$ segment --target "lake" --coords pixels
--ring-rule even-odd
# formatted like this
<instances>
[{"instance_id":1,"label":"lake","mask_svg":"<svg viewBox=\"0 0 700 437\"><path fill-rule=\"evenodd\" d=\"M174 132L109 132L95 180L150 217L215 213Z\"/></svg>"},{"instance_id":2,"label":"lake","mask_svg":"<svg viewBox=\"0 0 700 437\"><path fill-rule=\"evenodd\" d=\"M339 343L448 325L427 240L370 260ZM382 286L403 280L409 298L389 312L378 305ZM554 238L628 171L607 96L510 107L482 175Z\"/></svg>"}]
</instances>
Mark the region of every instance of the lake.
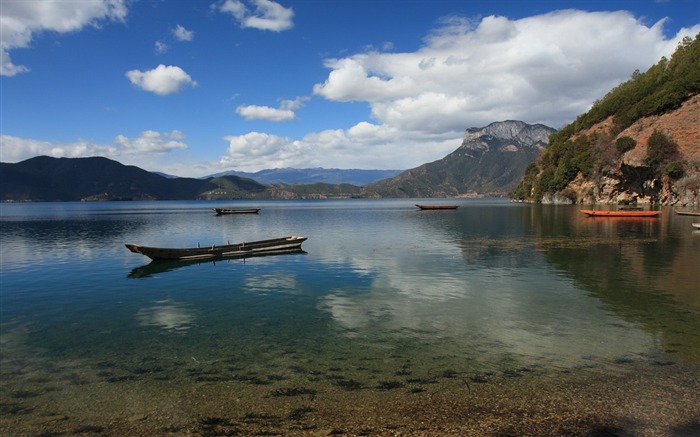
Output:
<instances>
[{"instance_id":1,"label":"lake","mask_svg":"<svg viewBox=\"0 0 700 437\"><path fill-rule=\"evenodd\" d=\"M1 350L0 433L4 435L398 435L693 435L700 430L700 234L690 226L700 218L677 215L667 207L659 218L587 218L577 206L530 205L489 198L449 200L458 210L421 211L413 205L446 203L437 199L187 202L125 202L1 204L0 341ZM192 263L155 262L126 250L125 243L167 247L191 247L259 240L290 235L308 236L303 253ZM212 207L261 207L260 213L216 216Z\"/></svg>"}]
</instances>

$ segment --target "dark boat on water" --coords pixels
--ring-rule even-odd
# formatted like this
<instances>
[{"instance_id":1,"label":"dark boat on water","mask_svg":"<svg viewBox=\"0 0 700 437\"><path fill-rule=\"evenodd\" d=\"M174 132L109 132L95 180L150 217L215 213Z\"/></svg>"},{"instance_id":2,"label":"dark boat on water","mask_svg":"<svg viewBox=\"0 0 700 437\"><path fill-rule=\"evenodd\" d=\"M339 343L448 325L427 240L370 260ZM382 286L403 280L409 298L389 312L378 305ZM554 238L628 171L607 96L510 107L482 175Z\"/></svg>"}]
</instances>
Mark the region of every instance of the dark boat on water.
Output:
<instances>
[{"instance_id":1,"label":"dark boat on water","mask_svg":"<svg viewBox=\"0 0 700 437\"><path fill-rule=\"evenodd\" d=\"M458 208L458 206L456 205L424 205L416 204L417 207L422 210L453 210Z\"/></svg>"},{"instance_id":2,"label":"dark boat on water","mask_svg":"<svg viewBox=\"0 0 700 437\"><path fill-rule=\"evenodd\" d=\"M248 259L264 257L285 256L303 255L308 254L304 250L300 248L268 253L259 253L237 257L205 259L181 260L151 260L150 263L133 269L128 275L128 278L136 279L141 278L145 278L190 266L203 266L210 265L215 266L222 263L237 262Z\"/></svg>"},{"instance_id":3,"label":"dark boat on water","mask_svg":"<svg viewBox=\"0 0 700 437\"><path fill-rule=\"evenodd\" d=\"M289 253L297 251L301 249L301 245L308 237L291 236L286 237L235 244L229 244L218 246L203 247L189 248L163 248L142 246L133 244L124 245L132 252L144 255L154 260L194 260L224 258L237 258L272 254Z\"/></svg>"},{"instance_id":4,"label":"dark boat on water","mask_svg":"<svg viewBox=\"0 0 700 437\"><path fill-rule=\"evenodd\" d=\"M655 217L661 214L661 211L655 210L587 210L581 210L581 212L591 217L629 217L633 218L648 217Z\"/></svg>"},{"instance_id":5,"label":"dark boat on water","mask_svg":"<svg viewBox=\"0 0 700 437\"><path fill-rule=\"evenodd\" d=\"M217 215L238 214L256 214L260 212L260 208L213 208Z\"/></svg>"}]
</instances>

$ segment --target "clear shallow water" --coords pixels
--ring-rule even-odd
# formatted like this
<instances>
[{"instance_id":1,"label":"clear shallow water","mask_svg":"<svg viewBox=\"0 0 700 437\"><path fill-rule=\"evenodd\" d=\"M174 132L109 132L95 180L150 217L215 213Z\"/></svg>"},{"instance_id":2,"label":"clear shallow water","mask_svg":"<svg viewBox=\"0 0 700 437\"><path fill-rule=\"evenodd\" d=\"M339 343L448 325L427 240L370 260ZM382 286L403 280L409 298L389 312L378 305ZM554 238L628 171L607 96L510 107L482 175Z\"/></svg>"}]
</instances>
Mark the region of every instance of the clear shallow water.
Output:
<instances>
[{"instance_id":1,"label":"clear shallow water","mask_svg":"<svg viewBox=\"0 0 700 437\"><path fill-rule=\"evenodd\" d=\"M43 391L56 392L57 379L90 390L117 390L120 385L142 380L165 381L186 393L194 384L244 381L267 393L277 388L331 379L340 390L440 383L436 378L460 376L479 382L493 375L517 375L531 371L568 373L592 369L613 375L626 372L625 363L697 367L700 363L700 236L692 231L693 217L677 216L668 208L660 219L588 219L576 207L515 204L497 199L460 200L457 211L418 211L412 200L361 200L222 202L149 202L0 204L2 265L0 274L3 404L11 413L41 399ZM257 240L287 235L305 235L304 254L187 264L149 262L148 258L128 252L123 243L177 247ZM215 216L213 206L255 206L263 209L259 215Z\"/></svg>"}]
</instances>

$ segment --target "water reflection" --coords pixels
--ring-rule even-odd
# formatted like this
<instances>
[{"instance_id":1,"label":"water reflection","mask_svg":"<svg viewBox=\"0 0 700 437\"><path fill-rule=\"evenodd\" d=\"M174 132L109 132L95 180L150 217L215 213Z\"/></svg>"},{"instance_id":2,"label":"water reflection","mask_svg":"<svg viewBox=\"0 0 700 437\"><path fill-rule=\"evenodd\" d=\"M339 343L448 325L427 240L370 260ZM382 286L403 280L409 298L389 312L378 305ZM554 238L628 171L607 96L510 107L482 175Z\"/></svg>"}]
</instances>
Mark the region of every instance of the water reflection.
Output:
<instances>
[{"instance_id":1,"label":"water reflection","mask_svg":"<svg viewBox=\"0 0 700 437\"><path fill-rule=\"evenodd\" d=\"M460 209L449 214L423 214L410 201L379 201L265 202L262 215L242 220L216 219L208 203L121 203L117 205L3 206L0 240L2 255L0 306L0 404L4 421L39 433L112 432L112 424L153 425L151 435L166 432L203 434L247 433L248 428L214 428L210 424L243 424L260 417L291 424L295 432L319 432L317 414L324 409L334 416L327 428L349 433L370 428L337 428L336 411L353 411L360 403L373 410L385 400L398 409L395 422L429 404L442 424L445 405L458 416L477 392L485 396L470 412L495 404L498 417L529 412L531 399L542 399L542 424L570 414L572 407L591 421L590 405L615 406L625 422L632 406L644 420L655 421L661 408L677 419L696 405L697 366L700 362L700 239L691 234L689 222L665 213L659 220L641 222L588 220L576 208L512 204L502 200L460 200ZM190 246L197 242L247 241L292 234L308 236L305 255L200 263L149 263L124 248L125 241L160 246ZM165 421L183 414L194 427L175 428ZM303 428L297 412L307 410L308 426ZM521 399L513 409L504 400Z\"/></svg>"},{"instance_id":2,"label":"water reflection","mask_svg":"<svg viewBox=\"0 0 700 437\"><path fill-rule=\"evenodd\" d=\"M142 327L155 327L160 328L171 333L184 334L191 326L195 318L194 311L190 309L183 303L170 300L155 301L155 305L141 309L137 312L136 317Z\"/></svg>"},{"instance_id":3,"label":"water reflection","mask_svg":"<svg viewBox=\"0 0 700 437\"><path fill-rule=\"evenodd\" d=\"M527 271L468 271L468 281L444 280L401 273L377 276L368 289L359 290L351 285L348 289L338 288L322 298L320 308L328 312L349 338L369 338L381 333L399 338L407 337L431 343L440 343L443 353L463 354L467 351L479 351L472 359L488 363L500 362L507 357L524 365L543 365L558 367L610 363L624 354L640 357L654 347L654 337L619 319L616 314L608 311L569 280L547 269Z\"/></svg>"},{"instance_id":4,"label":"water reflection","mask_svg":"<svg viewBox=\"0 0 700 437\"><path fill-rule=\"evenodd\" d=\"M498 201L463 202L459 210L436 214L417 211L411 201L346 201L342 202L270 202L254 220L218 220L206 206L157 205L99 210L99 214L23 220L13 218L1 240L17 249L3 260L3 278L12 296L2 312L56 314L55 309L40 311L58 301L70 304L61 317L78 321L86 313L118 328L124 336L133 335L118 314L103 309L124 307L122 314L136 315L141 326L188 334L204 348L209 344L208 335L193 328L195 314L207 314L196 325L223 337L253 338L249 325L232 327L230 314L236 312L238 320L275 321L265 342L279 340L281 349L290 336L300 343L334 342L338 335L349 341L342 346L360 351L369 337L384 345L409 339L429 350L438 349L494 362L506 356L524 362L557 367L610 362L627 353L640 359L666 351L700 363L699 319L700 239L692 238L687 225L666 214L659 219L637 221L589 219L575 208L524 205ZM244 264L239 259L219 269L220 262L154 262L138 267L139 258L122 247L125 240L173 247L185 242L257 239L292 234L308 236L306 256L265 258ZM32 237L39 233L49 242L46 258L31 256L41 245ZM26 289L46 299L45 303L21 294ZM64 326L50 317L41 323L51 326ZM127 276L152 280L119 282ZM60 274L50 271L60 261ZM251 350L261 346L252 340Z\"/></svg>"}]
</instances>

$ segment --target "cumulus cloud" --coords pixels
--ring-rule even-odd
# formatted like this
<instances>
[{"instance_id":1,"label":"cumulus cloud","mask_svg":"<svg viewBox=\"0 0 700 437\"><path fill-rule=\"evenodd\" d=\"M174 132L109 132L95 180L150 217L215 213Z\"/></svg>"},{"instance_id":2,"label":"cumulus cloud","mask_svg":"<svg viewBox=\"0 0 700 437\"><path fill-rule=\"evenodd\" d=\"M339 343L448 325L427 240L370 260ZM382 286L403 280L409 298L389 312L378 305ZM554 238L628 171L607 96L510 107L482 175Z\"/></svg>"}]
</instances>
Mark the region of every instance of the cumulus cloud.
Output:
<instances>
[{"instance_id":1,"label":"cumulus cloud","mask_svg":"<svg viewBox=\"0 0 700 437\"><path fill-rule=\"evenodd\" d=\"M240 0L226 0L214 7L221 12L230 14L237 20L242 27L279 32L293 28L293 19L294 13L292 8L286 8L279 4L270 0L249 0L247 3L251 5L252 9L248 7L244 1Z\"/></svg>"},{"instance_id":2,"label":"cumulus cloud","mask_svg":"<svg viewBox=\"0 0 700 437\"><path fill-rule=\"evenodd\" d=\"M242 105L236 108L236 113L248 120L265 120L277 122L282 121L292 120L296 118L295 110L300 108L310 98L306 97L299 97L294 100L284 100L280 102L280 108L274 108L266 106L250 105Z\"/></svg>"},{"instance_id":3,"label":"cumulus cloud","mask_svg":"<svg viewBox=\"0 0 700 437\"><path fill-rule=\"evenodd\" d=\"M228 136L223 139L229 142L227 161L249 160L263 157L267 160L272 159L280 163L282 163L291 156L295 156L298 152L296 150L298 143L288 138L265 133L252 132L239 136Z\"/></svg>"},{"instance_id":4,"label":"cumulus cloud","mask_svg":"<svg viewBox=\"0 0 700 437\"><path fill-rule=\"evenodd\" d=\"M132 84L144 90L163 96L179 92L181 88L188 85L194 87L198 84L183 70L179 67L175 66L166 66L161 64L154 69L147 71L133 70L126 72L126 77L130 80Z\"/></svg>"},{"instance_id":5,"label":"cumulus cloud","mask_svg":"<svg viewBox=\"0 0 700 437\"><path fill-rule=\"evenodd\" d=\"M123 135L116 135L113 145L101 145L82 140L73 143L63 144L46 141L16 137L7 135L0 135L0 158L2 162L18 162L36 156L44 155L58 158L62 157L75 158L82 157L101 156L113 158L119 158L122 162L128 161L130 156L141 160L150 155L164 154L178 150L184 150L189 147L183 141L185 137L182 132L175 130L164 133L151 130L143 131L137 138L129 138Z\"/></svg>"},{"instance_id":6,"label":"cumulus cloud","mask_svg":"<svg viewBox=\"0 0 700 437\"><path fill-rule=\"evenodd\" d=\"M173 34L178 41L192 41L194 37L194 32L186 29L183 25L178 24L172 31Z\"/></svg>"},{"instance_id":7,"label":"cumulus cloud","mask_svg":"<svg viewBox=\"0 0 700 437\"><path fill-rule=\"evenodd\" d=\"M272 108L267 106L247 105L243 105L236 108L236 113L249 120L261 119L271 121L285 121L295 119L295 114L292 110Z\"/></svg>"},{"instance_id":8,"label":"cumulus cloud","mask_svg":"<svg viewBox=\"0 0 700 437\"><path fill-rule=\"evenodd\" d=\"M120 154L139 154L164 153L176 150L182 150L187 149L187 145L180 140L184 140L184 135L179 130L174 130L168 133L162 133L151 130L143 131L140 136L134 139L130 139L123 135L118 135L115 139L115 143L119 148Z\"/></svg>"},{"instance_id":9,"label":"cumulus cloud","mask_svg":"<svg viewBox=\"0 0 700 437\"><path fill-rule=\"evenodd\" d=\"M35 34L48 31L63 33L78 31L87 26L98 27L102 21L110 21L123 22L128 12L126 0L84 0L80 1L3 1L0 10L0 76L12 76L30 71L28 67L13 64L9 54L10 50L29 47Z\"/></svg>"},{"instance_id":10,"label":"cumulus cloud","mask_svg":"<svg viewBox=\"0 0 700 437\"><path fill-rule=\"evenodd\" d=\"M82 140L69 144L59 144L47 141L29 139L6 135L0 135L0 160L3 162L17 162L37 156L66 157L70 158L96 156L115 156L117 149L112 146L99 145L90 143Z\"/></svg>"},{"instance_id":11,"label":"cumulus cloud","mask_svg":"<svg viewBox=\"0 0 700 437\"><path fill-rule=\"evenodd\" d=\"M223 137L228 143L227 154L218 162L217 167L223 169L235 168L242 171L255 171L266 168L305 168L322 166L329 168L382 168L403 169L415 166L416 162L423 163L434 159L435 150L453 150L458 146L452 133L442 133L412 138L401 133L391 127L362 121L349 129L333 129L309 133L299 140L267 133L253 132L242 135ZM397 139L401 139L401 144L397 146Z\"/></svg>"},{"instance_id":12,"label":"cumulus cloud","mask_svg":"<svg viewBox=\"0 0 700 437\"><path fill-rule=\"evenodd\" d=\"M260 133L226 137L230 148L220 164L250 171L275 167L409 168L441 158L458 148L465 129L508 119L515 119L560 128L588 110L593 102L630 77L634 70L645 71L663 56L670 57L681 39L699 33L700 26L682 30L673 38L665 38L663 30L665 19L648 26L627 12L589 12L574 10L561 11L515 20L493 15L477 21L456 17L448 17L424 39L424 45L414 52L386 53L371 49L345 57L325 60L325 65L330 71L325 81L314 86L314 94L334 102L360 102L368 104L372 122L360 122L348 128L311 132L298 140Z\"/></svg>"},{"instance_id":13,"label":"cumulus cloud","mask_svg":"<svg viewBox=\"0 0 700 437\"><path fill-rule=\"evenodd\" d=\"M667 53L667 45L662 32L663 20L649 28L626 12L590 12L564 10L518 20L494 16L486 17L477 24L465 19L451 18L427 37L423 47L413 53L362 53L340 59L327 59L326 66L331 70L326 81L315 85L314 94L338 102L363 101L370 105L373 117L382 123L404 129L419 123L427 129L464 130L466 120L476 127L501 119L514 119L544 123L558 127L586 111L592 102L629 77L635 69L646 69Z\"/></svg>"}]
</instances>

